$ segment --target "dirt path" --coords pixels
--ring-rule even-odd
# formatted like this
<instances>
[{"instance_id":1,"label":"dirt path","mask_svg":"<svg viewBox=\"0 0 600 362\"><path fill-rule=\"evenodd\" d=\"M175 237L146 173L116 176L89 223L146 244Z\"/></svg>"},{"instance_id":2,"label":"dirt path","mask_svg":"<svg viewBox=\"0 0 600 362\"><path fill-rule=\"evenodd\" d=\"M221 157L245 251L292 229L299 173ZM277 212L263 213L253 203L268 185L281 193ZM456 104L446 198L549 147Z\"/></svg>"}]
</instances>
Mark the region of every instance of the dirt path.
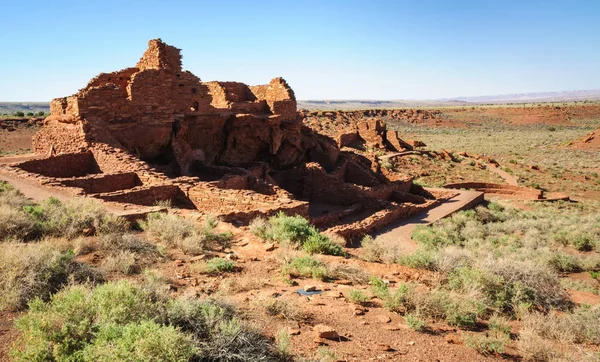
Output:
<instances>
[{"instance_id":1,"label":"dirt path","mask_svg":"<svg viewBox=\"0 0 600 362\"><path fill-rule=\"evenodd\" d=\"M8 173L4 172L0 168L0 180L8 183L16 188L27 197L37 202L40 202L51 197L56 198L63 202L74 199L76 196L56 188L51 188L40 184L36 181L16 177ZM147 213L160 211L165 208L157 206L147 206L128 204L119 204L103 202L104 208L109 212L126 218L132 220L145 216Z\"/></svg>"},{"instance_id":2,"label":"dirt path","mask_svg":"<svg viewBox=\"0 0 600 362\"><path fill-rule=\"evenodd\" d=\"M504 179L507 184L514 186L518 186L518 181L515 177L503 170L498 167L489 166L488 169L490 171L497 174L498 175L503 179Z\"/></svg>"},{"instance_id":3,"label":"dirt path","mask_svg":"<svg viewBox=\"0 0 600 362\"><path fill-rule=\"evenodd\" d=\"M459 194L438 206L422 212L411 217L398 222L380 230L372 235L376 239L393 239L399 242L404 253L413 253L419 245L411 239L411 235L414 229L419 225L428 225L436 221L446 217L457 211L471 208L483 202L485 193L477 191L471 191L457 190Z\"/></svg>"}]
</instances>

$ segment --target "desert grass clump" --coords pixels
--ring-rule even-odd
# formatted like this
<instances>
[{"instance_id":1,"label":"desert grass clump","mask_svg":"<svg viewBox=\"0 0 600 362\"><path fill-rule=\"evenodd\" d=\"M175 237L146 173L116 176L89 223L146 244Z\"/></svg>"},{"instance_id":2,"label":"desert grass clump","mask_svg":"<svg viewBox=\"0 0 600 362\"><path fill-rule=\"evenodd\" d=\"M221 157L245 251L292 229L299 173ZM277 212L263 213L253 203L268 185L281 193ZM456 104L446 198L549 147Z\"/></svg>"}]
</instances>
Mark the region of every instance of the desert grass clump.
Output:
<instances>
[{"instance_id":1,"label":"desert grass clump","mask_svg":"<svg viewBox=\"0 0 600 362\"><path fill-rule=\"evenodd\" d=\"M578 272L582 270L582 267L580 259L573 255L568 254L561 252L556 252L547 260L548 265L558 272L567 273Z\"/></svg>"},{"instance_id":2,"label":"desert grass clump","mask_svg":"<svg viewBox=\"0 0 600 362\"><path fill-rule=\"evenodd\" d=\"M283 244L289 244L299 248L311 254L323 254L341 256L345 256L346 254L341 246L325 235L320 233L308 220L300 216L289 216L281 212L276 215L271 217L267 220L263 218L259 218L252 221L250 225L250 231L264 240L277 242Z\"/></svg>"},{"instance_id":3,"label":"desert grass clump","mask_svg":"<svg viewBox=\"0 0 600 362\"><path fill-rule=\"evenodd\" d=\"M264 307L267 314L271 316L276 316L288 320L299 321L305 319L305 314L302 310L300 305L294 301L290 300L285 300L280 298L276 298L268 297L269 298L260 299L260 304Z\"/></svg>"},{"instance_id":4,"label":"desert grass clump","mask_svg":"<svg viewBox=\"0 0 600 362\"><path fill-rule=\"evenodd\" d=\"M370 297L362 291L357 289L353 289L348 292L348 299L351 303L358 304L363 304L370 300Z\"/></svg>"},{"instance_id":5,"label":"desert grass clump","mask_svg":"<svg viewBox=\"0 0 600 362\"><path fill-rule=\"evenodd\" d=\"M479 262L473 267L462 267L451 273L448 278L448 288L461 292L478 291L484 298L490 312L495 311L515 316L523 306L547 311L553 308L568 308L570 304L568 297L561 286L557 275L547 267L530 261L522 261L511 259L498 259L488 258Z\"/></svg>"},{"instance_id":6,"label":"desert grass clump","mask_svg":"<svg viewBox=\"0 0 600 362\"><path fill-rule=\"evenodd\" d=\"M110 233L99 236L96 247L109 253L102 264L102 269L108 272L114 272L127 275L141 272L142 266L150 264L160 257L160 253L156 245L147 242L138 235L133 233Z\"/></svg>"},{"instance_id":7,"label":"desert grass clump","mask_svg":"<svg viewBox=\"0 0 600 362\"><path fill-rule=\"evenodd\" d=\"M225 259L218 257L211 259L207 261L204 269L204 272L208 274L219 274L227 272L231 272L235 270L236 266L236 263L230 260Z\"/></svg>"},{"instance_id":8,"label":"desert grass clump","mask_svg":"<svg viewBox=\"0 0 600 362\"><path fill-rule=\"evenodd\" d=\"M309 256L305 256L303 257L299 257L292 259L285 264L282 269L282 273L289 275L293 277L300 277L320 279L324 279L328 277L326 264Z\"/></svg>"},{"instance_id":9,"label":"desert grass clump","mask_svg":"<svg viewBox=\"0 0 600 362\"><path fill-rule=\"evenodd\" d=\"M133 274L140 271L136 264L136 254L130 251L121 250L113 253L106 257L101 266L104 271L111 273L119 273L125 275Z\"/></svg>"},{"instance_id":10,"label":"desert grass clump","mask_svg":"<svg viewBox=\"0 0 600 362\"><path fill-rule=\"evenodd\" d=\"M104 208L97 200L76 198L64 203L55 198L51 197L39 204L26 206L23 208L30 216L34 220L39 231L40 235L75 237L84 234L101 234L115 232L122 232L130 227L126 220L109 213Z\"/></svg>"},{"instance_id":11,"label":"desert grass clump","mask_svg":"<svg viewBox=\"0 0 600 362\"><path fill-rule=\"evenodd\" d=\"M146 220L140 223L140 227L159 241L171 247L179 247L184 253L194 255L200 254L206 250L212 243L225 243L232 239L233 235L229 232L218 233L214 230L218 223L217 219L211 217L207 217L203 224L199 224L192 220L178 216L171 210L165 213L155 213L149 214Z\"/></svg>"},{"instance_id":12,"label":"desert grass clump","mask_svg":"<svg viewBox=\"0 0 600 362\"><path fill-rule=\"evenodd\" d=\"M401 247L397 241L389 238L380 237L375 239L368 235L361 240L361 247L364 254L363 255L364 259L371 262L392 263L396 263L401 253Z\"/></svg>"},{"instance_id":13,"label":"desert grass clump","mask_svg":"<svg viewBox=\"0 0 600 362\"><path fill-rule=\"evenodd\" d=\"M373 295L383 301L383 306L387 309L394 312L405 312L410 309L412 309L412 299L415 287L411 284L400 283L398 287L394 289L389 288L388 284L380 278L372 277L371 280L371 291Z\"/></svg>"},{"instance_id":14,"label":"desert grass clump","mask_svg":"<svg viewBox=\"0 0 600 362\"><path fill-rule=\"evenodd\" d=\"M72 280L79 281L96 281L101 279L100 274L92 269L74 261L74 254L70 251L61 251L47 242L26 244L6 243L0 244L0 303L0 310L19 310L24 308L31 299L38 298L45 300L58 291Z\"/></svg>"},{"instance_id":15,"label":"desert grass clump","mask_svg":"<svg viewBox=\"0 0 600 362\"><path fill-rule=\"evenodd\" d=\"M327 267L327 274L329 278L333 279L344 280L348 280L356 284L365 284L369 282L370 278L368 273L363 269L357 266L350 265L346 264L334 264Z\"/></svg>"},{"instance_id":16,"label":"desert grass clump","mask_svg":"<svg viewBox=\"0 0 600 362\"><path fill-rule=\"evenodd\" d=\"M426 329L426 322L415 313L406 313L404 316L404 320L407 326L411 329L420 332Z\"/></svg>"}]
</instances>

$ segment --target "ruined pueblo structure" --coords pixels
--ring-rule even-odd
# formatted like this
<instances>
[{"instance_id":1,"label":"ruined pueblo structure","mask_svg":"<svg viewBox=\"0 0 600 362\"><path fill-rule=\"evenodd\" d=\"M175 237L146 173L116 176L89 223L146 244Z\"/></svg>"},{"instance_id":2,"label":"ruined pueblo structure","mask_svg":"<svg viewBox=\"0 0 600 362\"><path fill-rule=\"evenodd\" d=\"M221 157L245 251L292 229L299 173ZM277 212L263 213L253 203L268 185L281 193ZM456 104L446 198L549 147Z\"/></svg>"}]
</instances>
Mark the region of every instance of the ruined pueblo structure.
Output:
<instances>
[{"instance_id":1,"label":"ruined pueblo structure","mask_svg":"<svg viewBox=\"0 0 600 362\"><path fill-rule=\"evenodd\" d=\"M51 114L33 139L36 158L4 167L19 177L33 178L47 186L60 188L76 195L96 198L112 204L152 206L159 201L171 201L174 205L216 215L227 221L242 224L258 216L268 216L278 212L302 215L322 229L336 233L352 240L435 204L443 194L433 194L413 185L409 177L385 174L373 159L344 148L356 142L392 151L399 151L411 147L376 119L366 121L333 137L324 135L303 124L303 118L297 111L294 93L283 78L274 78L267 85L251 86L236 82L203 82L191 72L182 70L180 50L157 39L149 41L148 48L136 66L111 73L103 73L92 79L87 86L72 96L51 101Z\"/></svg>"}]
</instances>

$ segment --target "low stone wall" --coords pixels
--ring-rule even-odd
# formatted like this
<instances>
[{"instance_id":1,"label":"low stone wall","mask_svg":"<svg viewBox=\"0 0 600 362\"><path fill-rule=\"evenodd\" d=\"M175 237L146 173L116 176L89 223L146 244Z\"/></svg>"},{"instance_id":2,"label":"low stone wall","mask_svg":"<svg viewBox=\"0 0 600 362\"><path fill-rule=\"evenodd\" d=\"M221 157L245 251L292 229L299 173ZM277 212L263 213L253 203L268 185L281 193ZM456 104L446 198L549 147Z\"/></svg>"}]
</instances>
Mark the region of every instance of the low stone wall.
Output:
<instances>
[{"instance_id":1,"label":"low stone wall","mask_svg":"<svg viewBox=\"0 0 600 362\"><path fill-rule=\"evenodd\" d=\"M189 189L188 194L189 199L196 207L199 211L209 211L221 217L225 220L233 221L235 220L246 223L258 216L269 216L281 211L287 214L297 214L305 217L309 217L308 210L308 202L294 200L293 197L283 190L277 189L275 194L271 195L260 193L253 190L243 189L223 189L212 183L201 183Z\"/></svg>"},{"instance_id":2,"label":"low stone wall","mask_svg":"<svg viewBox=\"0 0 600 362\"><path fill-rule=\"evenodd\" d=\"M80 153L64 154L41 159L37 159L23 162L14 166L28 172L38 174L49 177L63 178L84 176L90 174L101 173L101 172L91 152L84 152Z\"/></svg>"},{"instance_id":3,"label":"low stone wall","mask_svg":"<svg viewBox=\"0 0 600 362\"><path fill-rule=\"evenodd\" d=\"M326 233L334 233L345 238L350 243L354 242L371 233L401 219L406 218L419 212L425 210L438 204L439 200L428 200L427 202L419 205L413 204L407 204L391 205L387 208L375 212L369 216L361 220L352 223L337 225L327 229Z\"/></svg>"},{"instance_id":4,"label":"low stone wall","mask_svg":"<svg viewBox=\"0 0 600 362\"><path fill-rule=\"evenodd\" d=\"M133 188L137 186L142 186L142 183L136 173L130 172L131 173L109 174L104 174L89 176L83 178L79 178L66 180L61 180L60 184L70 187L74 187L82 189L82 191L88 194L101 193L106 193L129 189Z\"/></svg>"},{"instance_id":5,"label":"low stone wall","mask_svg":"<svg viewBox=\"0 0 600 362\"><path fill-rule=\"evenodd\" d=\"M180 200L183 195L178 187L173 185L157 185L159 186L144 187L144 186L128 190L108 193L103 193L92 195L95 197L105 201L124 203L147 206L154 206L159 201L173 201Z\"/></svg>"},{"instance_id":6,"label":"low stone wall","mask_svg":"<svg viewBox=\"0 0 600 362\"><path fill-rule=\"evenodd\" d=\"M475 182L465 182L463 183L456 183L443 186L444 188L455 189L471 189L482 192L494 194L517 195L531 199L543 199L543 191L531 188L503 184L499 184Z\"/></svg>"}]
</instances>

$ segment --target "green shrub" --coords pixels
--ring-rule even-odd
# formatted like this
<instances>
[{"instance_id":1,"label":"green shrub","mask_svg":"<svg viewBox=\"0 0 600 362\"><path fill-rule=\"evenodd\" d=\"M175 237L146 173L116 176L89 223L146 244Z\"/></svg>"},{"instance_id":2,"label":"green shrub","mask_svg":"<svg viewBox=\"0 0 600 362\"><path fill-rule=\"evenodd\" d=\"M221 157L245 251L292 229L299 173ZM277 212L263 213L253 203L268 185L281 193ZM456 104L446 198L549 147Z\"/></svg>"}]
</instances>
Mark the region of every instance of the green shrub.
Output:
<instances>
[{"instance_id":1,"label":"green shrub","mask_svg":"<svg viewBox=\"0 0 600 362\"><path fill-rule=\"evenodd\" d=\"M72 286L54 295L47 304L39 299L33 301L28 312L15 322L22 337L11 352L15 361L50 360L75 361L97 361L120 360L143 361L186 361L190 360L235 361L257 360L264 361L278 361L279 355L267 339L242 324L235 316L233 309L213 302L188 299L170 300L160 296L150 289L140 288L125 282L107 284L93 288L86 286Z\"/></svg>"},{"instance_id":2,"label":"green shrub","mask_svg":"<svg viewBox=\"0 0 600 362\"><path fill-rule=\"evenodd\" d=\"M413 313L406 313L404 317L405 322L407 326L411 329L419 332L424 330L426 326L426 324L424 320L420 318L415 314Z\"/></svg>"},{"instance_id":3,"label":"green shrub","mask_svg":"<svg viewBox=\"0 0 600 362\"><path fill-rule=\"evenodd\" d=\"M40 235L45 235L74 237L89 232L94 232L97 234L116 232L122 232L128 228L128 224L123 218L117 217L107 212L99 202L89 199L73 199L68 202L63 204L60 200L51 197L39 204L25 206L24 209L35 222Z\"/></svg>"},{"instance_id":4,"label":"green shrub","mask_svg":"<svg viewBox=\"0 0 600 362\"><path fill-rule=\"evenodd\" d=\"M269 241L273 241L284 244L291 244L298 247L311 254L323 254L341 256L346 255L342 247L334 242L328 237L322 234L306 219L300 216L289 216L280 211L277 215L270 217L267 221L263 218L258 218L252 221L250 225L250 231L265 240Z\"/></svg>"},{"instance_id":5,"label":"green shrub","mask_svg":"<svg viewBox=\"0 0 600 362\"><path fill-rule=\"evenodd\" d=\"M470 334L463 337L464 344L468 347L473 349L483 355L500 354L504 353L505 346L509 341L509 339L505 337L501 336L496 336L482 335Z\"/></svg>"},{"instance_id":6,"label":"green shrub","mask_svg":"<svg viewBox=\"0 0 600 362\"><path fill-rule=\"evenodd\" d=\"M596 247L596 243L591 235L587 233L582 232L572 235L571 245L580 251L592 251Z\"/></svg>"},{"instance_id":7,"label":"green shrub","mask_svg":"<svg viewBox=\"0 0 600 362\"><path fill-rule=\"evenodd\" d=\"M348 296L349 301L355 304L362 304L370 300L370 299L363 291L354 289L349 291Z\"/></svg>"},{"instance_id":8,"label":"green shrub","mask_svg":"<svg viewBox=\"0 0 600 362\"><path fill-rule=\"evenodd\" d=\"M505 312L513 316L518 312L520 306L528 304L547 311L552 308L562 308L569 305L568 297L560 285L557 275L546 268L530 262L522 262L515 260L500 259L482 262L476 267L461 267L448 275L448 288L460 292L466 293L476 290L485 298L485 303L490 312L494 311Z\"/></svg>"},{"instance_id":9,"label":"green shrub","mask_svg":"<svg viewBox=\"0 0 600 362\"><path fill-rule=\"evenodd\" d=\"M579 259L575 256L568 254L560 252L555 252L547 263L555 270L559 272L569 273L581 271L582 268Z\"/></svg>"},{"instance_id":10,"label":"green shrub","mask_svg":"<svg viewBox=\"0 0 600 362\"><path fill-rule=\"evenodd\" d=\"M218 274L226 272L230 272L234 271L236 266L235 262L218 257L210 259L206 264L205 272L209 274Z\"/></svg>"},{"instance_id":11,"label":"green shrub","mask_svg":"<svg viewBox=\"0 0 600 362\"><path fill-rule=\"evenodd\" d=\"M402 283L394 290L390 289L388 284L380 278L372 277L371 280L371 290L374 296L382 300L385 308L391 311L398 312L405 311L413 293L414 293L414 288L410 285Z\"/></svg>"},{"instance_id":12,"label":"green shrub","mask_svg":"<svg viewBox=\"0 0 600 362\"><path fill-rule=\"evenodd\" d=\"M414 268L430 270L434 270L436 266L436 251L430 250L420 248L411 254L407 255L400 255L396 260L398 264Z\"/></svg>"},{"instance_id":13,"label":"green shrub","mask_svg":"<svg viewBox=\"0 0 600 362\"><path fill-rule=\"evenodd\" d=\"M332 242L330 238L322 234L315 232L310 235L304 242L302 246L303 250L310 254L321 254L341 256L345 255L343 248L339 245L333 242Z\"/></svg>"},{"instance_id":14,"label":"green shrub","mask_svg":"<svg viewBox=\"0 0 600 362\"><path fill-rule=\"evenodd\" d=\"M102 326L98 331L93 342L85 347L81 353L82 360L87 361L153 361L157 362L164 361L176 362L189 360L194 356L196 348L191 338L174 327L161 325L149 320L145 320L137 323L122 325L110 325Z\"/></svg>"},{"instance_id":15,"label":"green shrub","mask_svg":"<svg viewBox=\"0 0 600 362\"><path fill-rule=\"evenodd\" d=\"M220 244L228 243L234 236L229 232L218 233L214 231L218 221L211 217L207 217L203 225L199 225L193 220L181 217L177 215L171 210L166 213L155 213L149 214L146 220L140 223L140 227L148 232L155 238L169 246L174 247L179 247L185 254L201 254L207 248L209 243L214 242Z\"/></svg>"},{"instance_id":16,"label":"green shrub","mask_svg":"<svg viewBox=\"0 0 600 362\"><path fill-rule=\"evenodd\" d=\"M293 259L282 268L282 273L300 277L305 277L319 279L325 279L327 276L327 270L326 265L322 262L315 259L309 256L299 257Z\"/></svg>"}]
</instances>

